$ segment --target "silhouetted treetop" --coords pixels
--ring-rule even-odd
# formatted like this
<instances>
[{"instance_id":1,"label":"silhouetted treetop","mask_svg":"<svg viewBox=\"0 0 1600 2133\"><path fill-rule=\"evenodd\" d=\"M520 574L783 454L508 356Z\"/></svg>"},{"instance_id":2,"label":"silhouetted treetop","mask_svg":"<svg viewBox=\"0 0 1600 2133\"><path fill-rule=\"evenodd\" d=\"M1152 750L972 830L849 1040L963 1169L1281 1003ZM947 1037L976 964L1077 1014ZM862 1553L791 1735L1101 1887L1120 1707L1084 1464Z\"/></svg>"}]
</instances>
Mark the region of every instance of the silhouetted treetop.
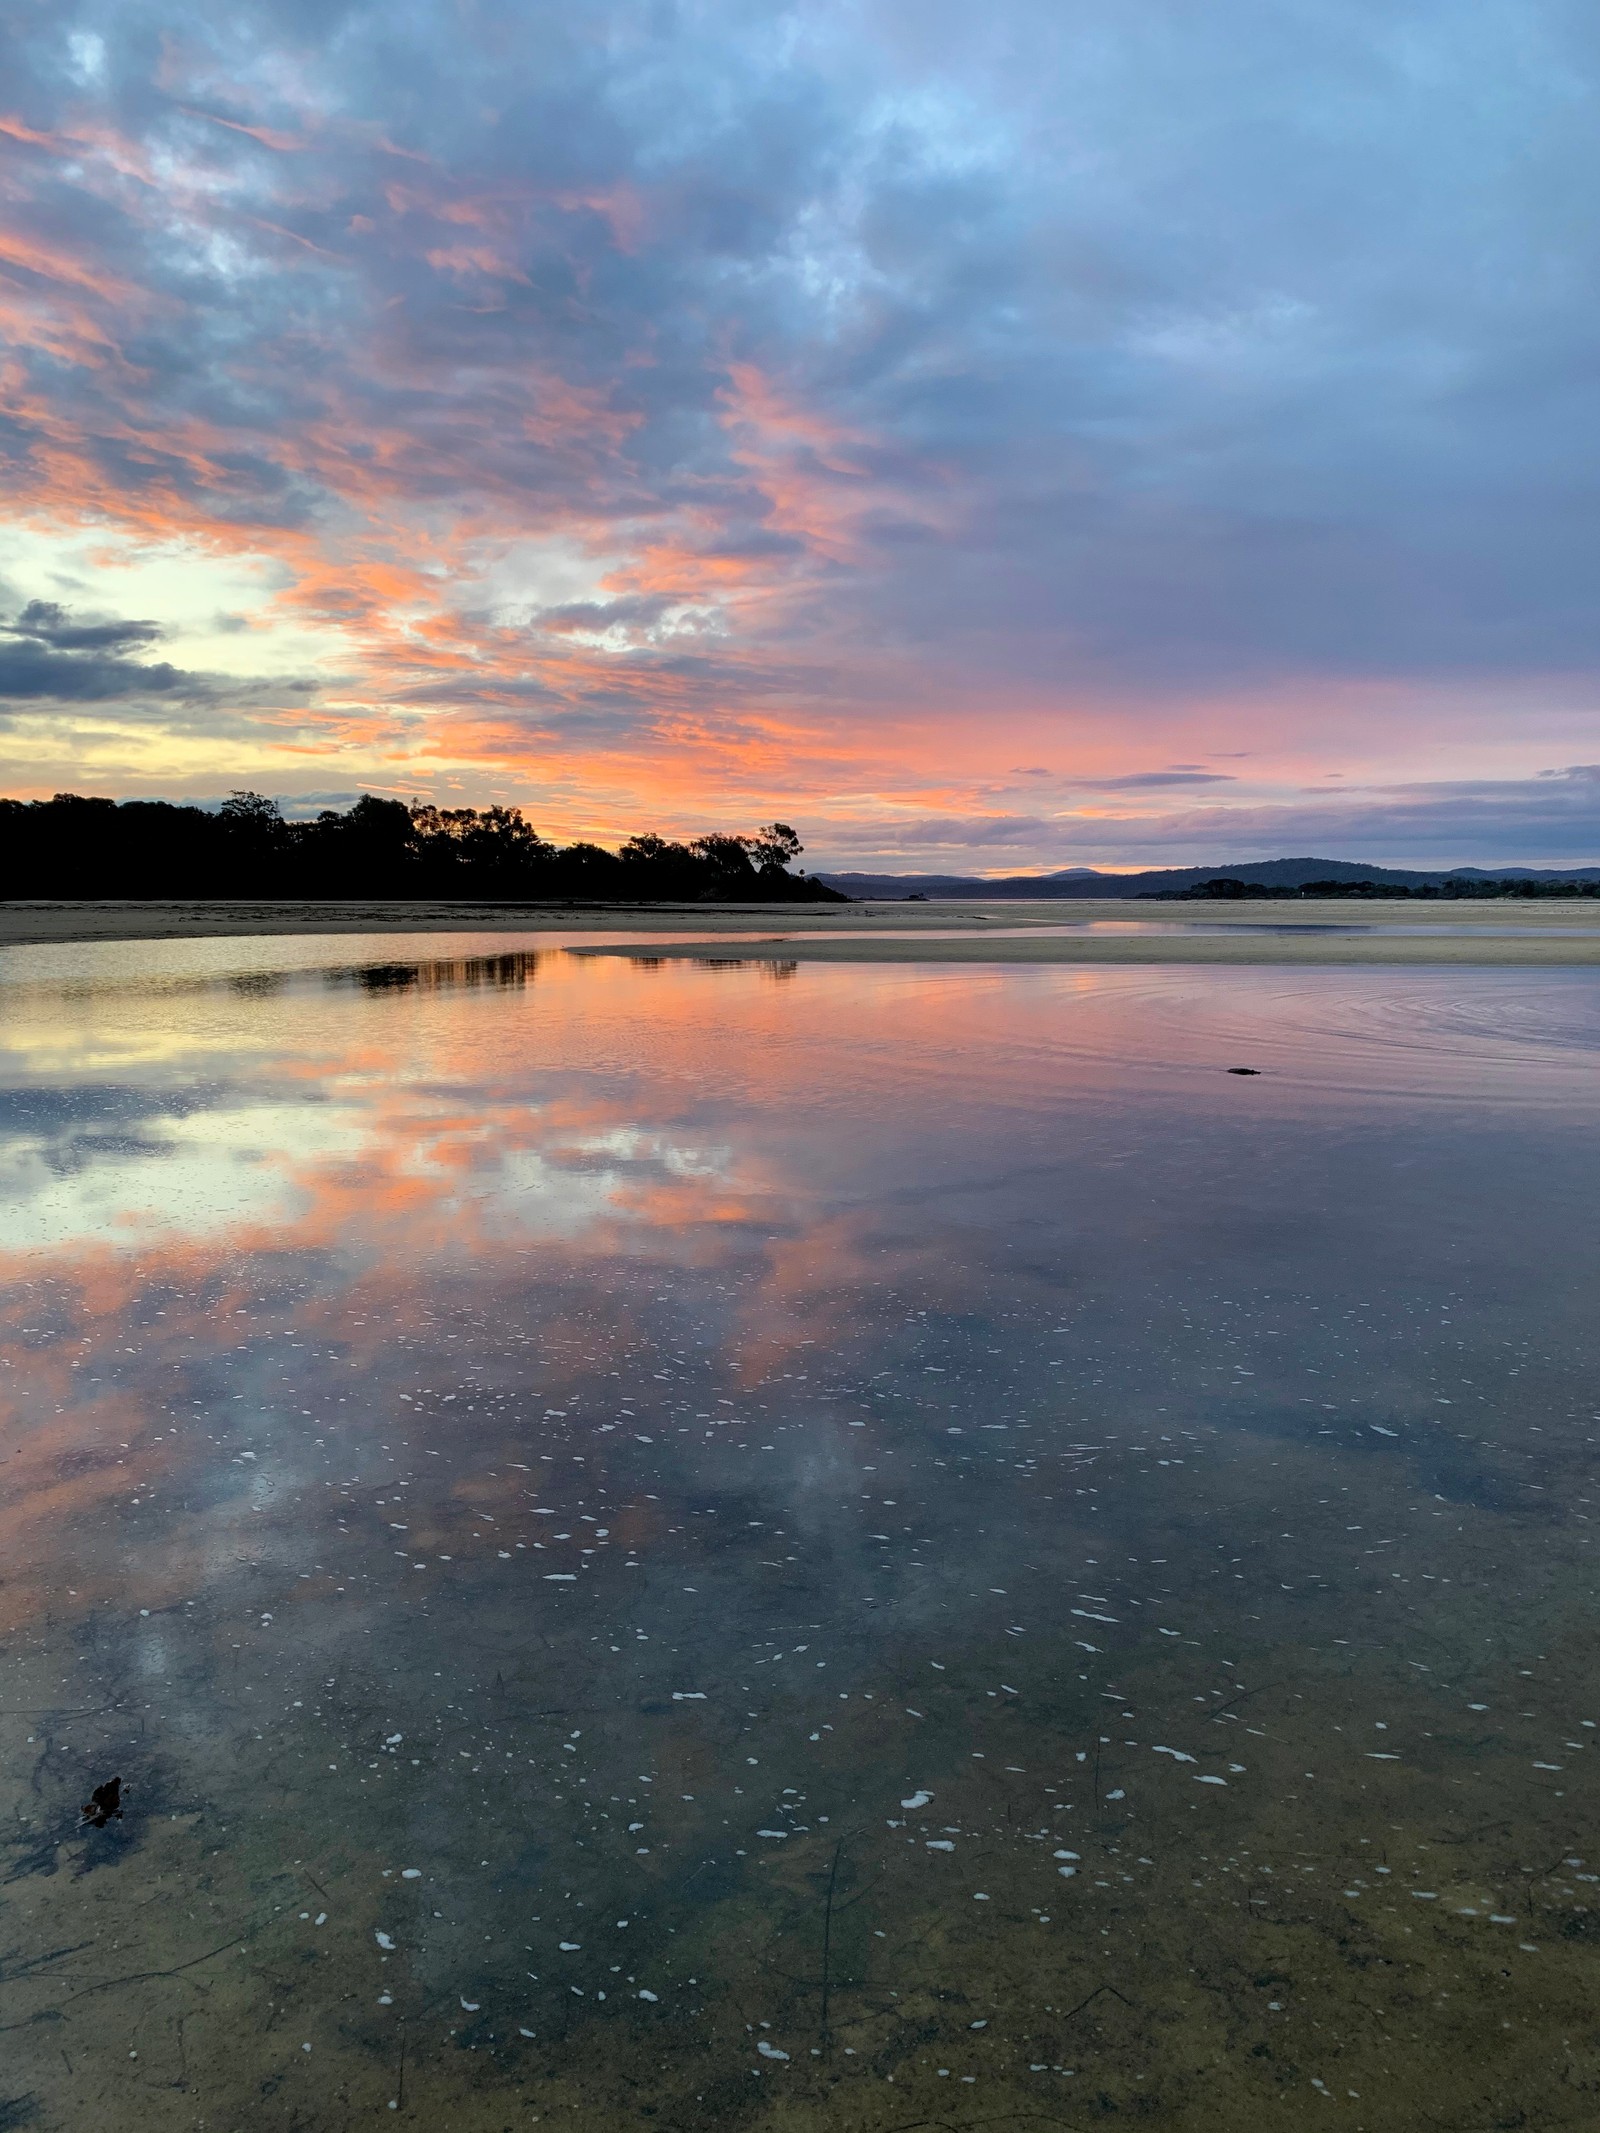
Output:
<instances>
[{"instance_id":1,"label":"silhouetted treetop","mask_svg":"<svg viewBox=\"0 0 1600 2133\"><path fill-rule=\"evenodd\" d=\"M804 848L792 827L775 821L746 836L711 831L686 844L642 831L613 852L587 841L560 847L538 835L516 807L448 808L365 795L343 812L326 808L313 820L287 820L275 800L254 791L236 790L216 809L154 801L126 801L62 794L42 803L0 799L0 898L448 898L523 901L580 899L611 902L848 900L789 867Z\"/></svg>"}]
</instances>

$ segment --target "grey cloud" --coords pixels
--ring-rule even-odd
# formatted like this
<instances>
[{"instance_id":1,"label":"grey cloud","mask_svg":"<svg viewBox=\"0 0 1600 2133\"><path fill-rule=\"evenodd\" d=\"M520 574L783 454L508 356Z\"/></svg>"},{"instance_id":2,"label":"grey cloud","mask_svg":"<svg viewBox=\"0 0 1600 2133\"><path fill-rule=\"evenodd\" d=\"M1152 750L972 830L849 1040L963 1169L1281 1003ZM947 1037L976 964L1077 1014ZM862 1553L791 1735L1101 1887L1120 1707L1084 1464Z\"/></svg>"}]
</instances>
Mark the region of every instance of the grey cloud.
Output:
<instances>
[{"instance_id":1,"label":"grey cloud","mask_svg":"<svg viewBox=\"0 0 1600 2133\"><path fill-rule=\"evenodd\" d=\"M376 788L358 788L304 791L292 794L269 794L285 817L291 819L309 819L325 808L346 809L361 797L363 791ZM210 811L220 808L235 788L231 786L219 791L183 793L175 796L177 804L195 807Z\"/></svg>"},{"instance_id":2,"label":"grey cloud","mask_svg":"<svg viewBox=\"0 0 1600 2133\"><path fill-rule=\"evenodd\" d=\"M156 706L161 717L221 733L244 730L240 714L252 707L306 699L317 692L315 683L284 677L258 677L245 681L190 671L164 661L150 662L122 656L159 640L165 633L153 622L129 619L79 620L57 603L33 600L10 621L0 622L0 704L68 707L101 705Z\"/></svg>"},{"instance_id":3,"label":"grey cloud","mask_svg":"<svg viewBox=\"0 0 1600 2133\"><path fill-rule=\"evenodd\" d=\"M68 610L53 602L32 600L10 622L0 622L0 702L100 703L138 697L208 698L212 691L203 679L165 662L146 663L126 658L123 653L156 642L164 632L152 622L135 620L75 621Z\"/></svg>"},{"instance_id":4,"label":"grey cloud","mask_svg":"<svg viewBox=\"0 0 1600 2133\"><path fill-rule=\"evenodd\" d=\"M513 342L573 356L584 376L627 385L623 403L648 422L630 454L652 486L698 467L724 348L757 355L835 408L952 466L973 485L972 503L1001 502L1061 535L1116 532L1113 582L1138 554L1195 585L1260 572L1252 528L1285 547L1294 573L1329 560L1304 551L1308 524L1356 536L1379 501L1461 527L1460 508L1542 465L1552 475L1585 379L1576 337L1587 303L1565 276L1587 239L1547 209L1592 152L1565 93L1593 64L1593 39L1549 0L1513 31L1484 14L1467 42L1419 0L1351 7L1340 33L1300 18L1293 34L1266 37L1248 0L1196 14L1158 7L1146 37L1127 38L1111 0L1073 10L1016 0L1002 48L978 22L931 49L906 33L920 0L874 11L880 36L784 37L736 4L643 18L612 0L578 37L562 8L532 3L502 25L494 55L427 7L400 21L350 13L312 62L432 163L408 167L356 131L331 129L291 158L179 109L148 86L157 13L134 3L111 26L109 95L123 120L280 199L281 257L258 227L259 275L223 280L126 220L109 234L185 305L198 345L147 330L142 348L171 388L241 414L213 360L281 327L291 287L308 290L324 331L288 376L245 362L248 397L292 417L302 384L315 390L365 301L407 300L389 375L344 378L371 411L430 416L402 362L476 362L492 397ZM196 47L234 65L242 94L216 115L262 122L254 56L281 17L248 4L231 20L178 8ZM1221 513L1233 549L1202 571L1159 546L1187 515ZM624 250L602 204L619 184L639 189L641 227ZM290 494L240 431L236 475ZM425 261L451 241L501 263L446 272ZM619 375L644 320L654 322L650 369ZM495 287L502 312L464 305L461 274ZM1413 47L1451 64L1430 95ZM1494 100L1473 98L1473 60L1498 74ZM1476 464L1451 464L1465 427L1480 430ZM449 221L464 201L486 202L487 226ZM1547 408L1530 408L1520 388L1536 368ZM1495 175L1512 147L1526 167L1519 183ZM539 457L500 435L510 470ZM1545 69L1522 57L1542 33Z\"/></svg>"},{"instance_id":5,"label":"grey cloud","mask_svg":"<svg viewBox=\"0 0 1600 2133\"><path fill-rule=\"evenodd\" d=\"M533 627L559 633L621 630L647 632L658 627L675 603L664 597L639 595L606 601L575 602L539 609L533 619Z\"/></svg>"},{"instance_id":6,"label":"grey cloud","mask_svg":"<svg viewBox=\"0 0 1600 2133\"><path fill-rule=\"evenodd\" d=\"M345 811L362 797L362 791L370 788L343 789L275 795L281 813L289 820L304 820L313 818L324 809ZM218 806L226 795L212 797L200 803L209 807Z\"/></svg>"},{"instance_id":7,"label":"grey cloud","mask_svg":"<svg viewBox=\"0 0 1600 2133\"><path fill-rule=\"evenodd\" d=\"M1092 779L1075 778L1070 781L1076 789L1111 791L1164 788L1235 782L1234 775L1184 769L1128 774L1116 777Z\"/></svg>"},{"instance_id":8,"label":"grey cloud","mask_svg":"<svg viewBox=\"0 0 1600 2133\"><path fill-rule=\"evenodd\" d=\"M1005 835L984 836L985 821L951 817L873 833L870 827L832 838L816 835L809 841L819 867L902 864L906 850L937 846L947 871L996 871L991 847L1010 846L1001 871L1044 871L1070 866L1211 865L1302 853L1398 866L1600 866L1600 765L1574 765L1522 779L1457 781L1331 793L1325 799L1237 803L1106 820L1086 817L1011 818Z\"/></svg>"},{"instance_id":9,"label":"grey cloud","mask_svg":"<svg viewBox=\"0 0 1600 2133\"><path fill-rule=\"evenodd\" d=\"M1403 864L1407 852L1420 864L1600 864L1600 765L1576 765L1517 780L1450 781L1356 792L1341 790L1320 801L1197 810L1142 829L1155 846L1203 845L1210 851L1268 840L1276 851L1314 840L1319 851L1338 845L1337 855ZM1142 842L1140 825L1132 825L1134 843Z\"/></svg>"},{"instance_id":10,"label":"grey cloud","mask_svg":"<svg viewBox=\"0 0 1600 2133\"><path fill-rule=\"evenodd\" d=\"M858 834L863 845L870 844L875 851L902 851L936 847L956 851L1029 845L1050 835L1055 826L1041 817L1015 816L935 817L862 826Z\"/></svg>"},{"instance_id":11,"label":"grey cloud","mask_svg":"<svg viewBox=\"0 0 1600 2133\"><path fill-rule=\"evenodd\" d=\"M1035 701L1091 686L1110 699L1280 676L1430 678L1593 670L1600 660L1596 494L1600 494L1600 375L1591 361L1598 226L1571 205L1600 194L1600 18L1555 0L1449 9L1432 0L1349 0L1337 9L1020 0L981 10L936 0L867 0L852 9L527 1L482 29L439 4L392 12L255 0L232 7L68 4L15 17L5 55L8 106L41 133L80 110L194 179L181 198L28 150L9 217L23 237L141 293L120 307L72 284L128 364L67 363L48 341L16 353L25 381L0 424L0 477L20 484L45 440L24 410L40 402L78 447L92 494L144 498L235 528L317 528L373 486L445 523L452 511L624 557L659 532L686 572L720 561L795 577L790 601L751 605L731 652L661 670L724 700L752 662L871 709L866 659L894 655L912 684L1002 682ZM91 20L107 39L103 88L68 81L62 39ZM775 413L743 436L728 398L739 365L760 373ZM34 679L46 654L113 658L82 692L119 689L118 648L34 638ZM645 628L656 590L596 610ZM582 605L550 611L551 631L590 628ZM763 449L782 457L790 488L763 472ZM217 120L293 139L283 150Z\"/></svg>"},{"instance_id":12,"label":"grey cloud","mask_svg":"<svg viewBox=\"0 0 1600 2133\"><path fill-rule=\"evenodd\" d=\"M0 702L101 703L126 698L153 697L205 698L212 693L205 681L167 663L145 664L91 651L59 650L38 640L0 641Z\"/></svg>"},{"instance_id":13,"label":"grey cloud","mask_svg":"<svg viewBox=\"0 0 1600 2133\"><path fill-rule=\"evenodd\" d=\"M139 620L76 622L61 604L36 599L26 604L14 622L0 627L19 637L32 638L61 651L111 651L148 645L159 640L164 633L156 623Z\"/></svg>"}]
</instances>

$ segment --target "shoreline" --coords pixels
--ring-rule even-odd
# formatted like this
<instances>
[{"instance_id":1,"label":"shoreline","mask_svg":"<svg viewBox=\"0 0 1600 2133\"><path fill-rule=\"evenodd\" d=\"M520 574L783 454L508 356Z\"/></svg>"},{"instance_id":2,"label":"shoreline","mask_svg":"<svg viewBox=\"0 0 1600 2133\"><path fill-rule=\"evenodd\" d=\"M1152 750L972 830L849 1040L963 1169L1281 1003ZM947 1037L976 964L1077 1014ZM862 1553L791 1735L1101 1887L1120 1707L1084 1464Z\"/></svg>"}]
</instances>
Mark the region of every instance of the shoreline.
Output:
<instances>
[{"instance_id":1,"label":"shoreline","mask_svg":"<svg viewBox=\"0 0 1600 2133\"><path fill-rule=\"evenodd\" d=\"M1136 903L1126 898L916 904L871 901L854 904L583 906L381 901L311 902L265 899L204 902L17 902L0 905L0 948L102 942L290 936L465 934L616 934L616 940L575 945L569 953L606 956L636 953L687 961L1115 965L1296 964L1311 965L1485 965L1535 968L1600 966L1600 901L1413 902L1409 900L1243 901L1222 906ZM1116 932L1078 930L1111 924Z\"/></svg>"}]
</instances>

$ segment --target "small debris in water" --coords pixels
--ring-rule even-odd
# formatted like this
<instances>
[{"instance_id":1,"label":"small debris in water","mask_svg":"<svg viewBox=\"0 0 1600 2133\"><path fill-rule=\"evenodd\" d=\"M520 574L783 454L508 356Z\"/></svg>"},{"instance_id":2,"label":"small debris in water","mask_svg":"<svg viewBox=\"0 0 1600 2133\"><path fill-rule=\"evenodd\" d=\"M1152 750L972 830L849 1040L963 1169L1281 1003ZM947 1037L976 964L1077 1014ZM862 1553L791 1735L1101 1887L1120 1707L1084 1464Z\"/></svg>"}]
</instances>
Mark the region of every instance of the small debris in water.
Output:
<instances>
[{"instance_id":1,"label":"small debris in water","mask_svg":"<svg viewBox=\"0 0 1600 2133\"><path fill-rule=\"evenodd\" d=\"M1237 1065L1226 1070L1229 1075L1244 1077L1258 1077L1261 1070Z\"/></svg>"},{"instance_id":2,"label":"small debris in water","mask_svg":"<svg viewBox=\"0 0 1600 2133\"><path fill-rule=\"evenodd\" d=\"M122 1819L121 1792L122 1781L120 1776L115 1776L94 1789L88 1802L83 1805L81 1812L83 1823L103 1830L111 1819Z\"/></svg>"}]
</instances>

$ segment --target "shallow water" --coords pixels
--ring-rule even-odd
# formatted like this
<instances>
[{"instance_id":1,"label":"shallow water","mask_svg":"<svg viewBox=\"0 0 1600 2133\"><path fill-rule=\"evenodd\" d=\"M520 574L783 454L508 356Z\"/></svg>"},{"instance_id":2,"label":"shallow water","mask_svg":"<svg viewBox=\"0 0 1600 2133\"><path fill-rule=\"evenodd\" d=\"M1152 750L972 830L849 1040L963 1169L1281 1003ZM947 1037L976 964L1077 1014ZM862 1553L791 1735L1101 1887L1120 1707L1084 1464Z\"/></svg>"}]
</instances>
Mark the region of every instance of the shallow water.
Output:
<instances>
[{"instance_id":1,"label":"shallow water","mask_svg":"<svg viewBox=\"0 0 1600 2133\"><path fill-rule=\"evenodd\" d=\"M1600 2113L1596 1626L1593 1573L1600 984L1587 972L652 965L446 937L21 950L0 959L0 1468L1 2126L130 2128L632 2126L1296 2125L1326 2107L1349 2128L1592 2127ZM123 1818L80 1827L80 1804L119 1775Z\"/></svg>"}]
</instances>

